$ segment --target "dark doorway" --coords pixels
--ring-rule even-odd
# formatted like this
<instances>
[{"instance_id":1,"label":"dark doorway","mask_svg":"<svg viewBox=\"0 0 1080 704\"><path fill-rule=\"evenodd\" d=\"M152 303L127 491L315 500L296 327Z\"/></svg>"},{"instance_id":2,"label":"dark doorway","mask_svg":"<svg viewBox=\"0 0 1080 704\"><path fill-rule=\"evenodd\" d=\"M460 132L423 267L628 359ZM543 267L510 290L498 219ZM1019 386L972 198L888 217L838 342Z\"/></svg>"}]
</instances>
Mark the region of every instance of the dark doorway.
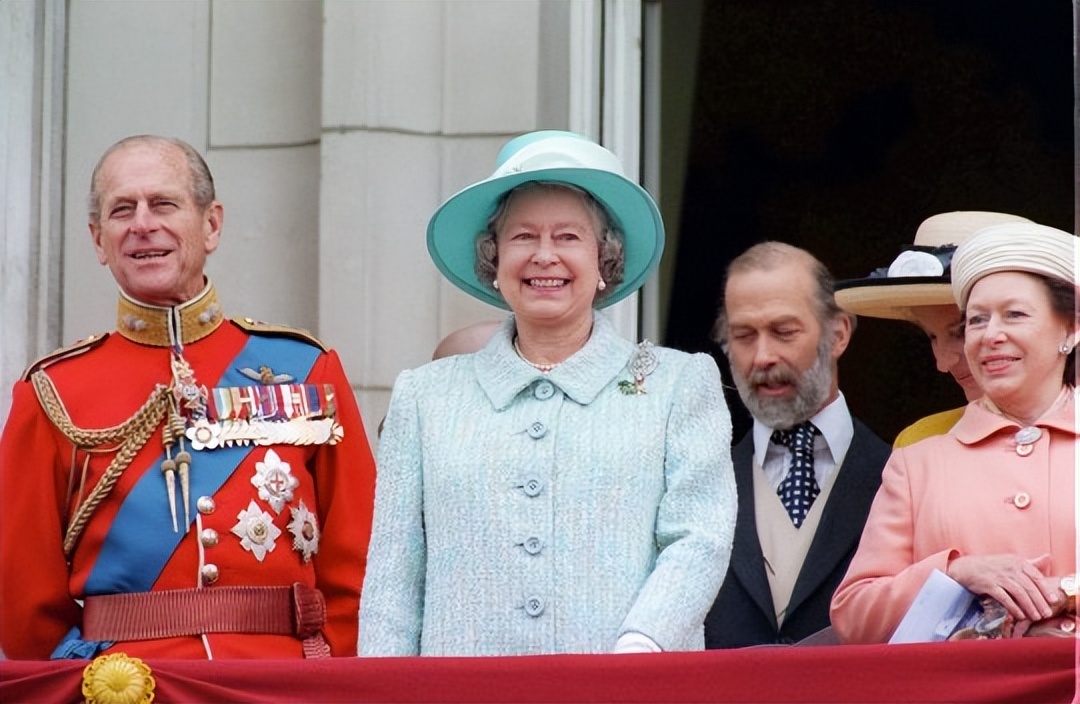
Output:
<instances>
[{"instance_id":1,"label":"dark doorway","mask_svg":"<svg viewBox=\"0 0 1080 704\"><path fill-rule=\"evenodd\" d=\"M676 348L713 353L731 387L726 361L710 338L724 268L735 255L766 238L788 242L813 252L839 279L860 277L890 261L912 239L920 222L932 214L960 209L1009 212L1071 232L1075 223L1073 4L1067 0L714 0L700 4L700 33L686 141L686 167L674 251L669 251L665 343ZM841 363L840 382L851 410L889 442L907 424L930 413L964 404L963 394L951 379L937 372L925 336L907 324L863 318ZM749 427L749 419L732 388L729 394L737 440Z\"/></svg>"}]
</instances>

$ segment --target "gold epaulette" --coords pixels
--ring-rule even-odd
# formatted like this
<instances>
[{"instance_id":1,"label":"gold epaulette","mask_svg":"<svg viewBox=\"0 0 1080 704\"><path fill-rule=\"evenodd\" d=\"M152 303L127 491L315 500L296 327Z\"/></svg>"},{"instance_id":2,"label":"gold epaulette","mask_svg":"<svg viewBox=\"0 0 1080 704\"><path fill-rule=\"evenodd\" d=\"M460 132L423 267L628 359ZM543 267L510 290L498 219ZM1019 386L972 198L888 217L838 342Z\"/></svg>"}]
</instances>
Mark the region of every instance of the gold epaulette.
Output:
<instances>
[{"instance_id":1,"label":"gold epaulette","mask_svg":"<svg viewBox=\"0 0 1080 704\"><path fill-rule=\"evenodd\" d=\"M230 321L243 330L252 334L270 336L276 336L287 337L303 341L317 347L324 352L330 351L321 341L309 332L303 329L280 325L271 324L245 317L246 318L234 318Z\"/></svg>"},{"instance_id":2,"label":"gold epaulette","mask_svg":"<svg viewBox=\"0 0 1080 704\"><path fill-rule=\"evenodd\" d=\"M33 373L59 361L80 355L96 347L106 340L110 333L104 333L97 335L91 335L69 346L60 348L36 360L26 369L21 377L23 381L27 381Z\"/></svg>"}]
</instances>

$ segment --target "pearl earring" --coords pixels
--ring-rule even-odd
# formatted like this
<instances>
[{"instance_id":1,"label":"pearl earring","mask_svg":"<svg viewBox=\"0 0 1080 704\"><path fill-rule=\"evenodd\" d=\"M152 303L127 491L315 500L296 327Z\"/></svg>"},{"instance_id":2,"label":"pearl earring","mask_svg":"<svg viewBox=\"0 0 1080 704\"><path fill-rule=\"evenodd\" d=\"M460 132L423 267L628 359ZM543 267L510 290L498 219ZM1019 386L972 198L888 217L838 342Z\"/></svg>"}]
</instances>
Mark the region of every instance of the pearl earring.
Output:
<instances>
[{"instance_id":1,"label":"pearl earring","mask_svg":"<svg viewBox=\"0 0 1080 704\"><path fill-rule=\"evenodd\" d=\"M492 283L493 288L497 291L499 290L499 283L497 279L494 279Z\"/></svg>"},{"instance_id":2,"label":"pearl earring","mask_svg":"<svg viewBox=\"0 0 1080 704\"><path fill-rule=\"evenodd\" d=\"M601 277L598 281L597 287L598 291L604 291L606 288L606 283Z\"/></svg>"},{"instance_id":3,"label":"pearl earring","mask_svg":"<svg viewBox=\"0 0 1080 704\"><path fill-rule=\"evenodd\" d=\"M1061 355L1068 355L1071 350L1067 343L1062 343L1058 350Z\"/></svg>"}]
</instances>

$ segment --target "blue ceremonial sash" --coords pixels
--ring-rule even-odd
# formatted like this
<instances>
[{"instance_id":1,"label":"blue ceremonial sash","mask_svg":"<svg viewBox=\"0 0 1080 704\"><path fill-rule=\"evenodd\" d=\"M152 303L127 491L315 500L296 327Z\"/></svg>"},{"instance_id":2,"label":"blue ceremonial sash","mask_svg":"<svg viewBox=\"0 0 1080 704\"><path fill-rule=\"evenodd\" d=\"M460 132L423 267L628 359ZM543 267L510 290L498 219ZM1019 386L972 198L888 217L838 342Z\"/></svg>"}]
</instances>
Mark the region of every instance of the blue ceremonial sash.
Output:
<instances>
[{"instance_id":1,"label":"blue ceremonial sash","mask_svg":"<svg viewBox=\"0 0 1080 704\"><path fill-rule=\"evenodd\" d=\"M164 455L158 457L133 488L116 515L85 585L87 595L141 592L149 591L186 533L186 526L178 532L173 531L165 480L161 469ZM261 366L269 366L277 373L288 374L298 381L305 381L321 352L317 347L291 338L253 335L214 386L249 386L253 382L238 370L244 368L257 369ZM250 446L234 446L194 452L190 475L191 516L194 521L196 497L213 496L254 448ZM183 521L182 506L178 512L178 520Z\"/></svg>"}]
</instances>

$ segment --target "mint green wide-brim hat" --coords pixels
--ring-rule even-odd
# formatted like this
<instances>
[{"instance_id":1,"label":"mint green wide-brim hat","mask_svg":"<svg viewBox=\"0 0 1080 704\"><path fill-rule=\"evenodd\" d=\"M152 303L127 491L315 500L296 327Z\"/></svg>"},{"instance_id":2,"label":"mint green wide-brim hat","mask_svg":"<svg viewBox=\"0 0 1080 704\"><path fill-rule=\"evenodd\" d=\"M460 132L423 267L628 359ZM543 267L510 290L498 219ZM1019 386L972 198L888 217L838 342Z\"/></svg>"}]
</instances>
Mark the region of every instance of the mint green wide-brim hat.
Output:
<instances>
[{"instance_id":1,"label":"mint green wide-brim hat","mask_svg":"<svg viewBox=\"0 0 1080 704\"><path fill-rule=\"evenodd\" d=\"M624 279L596 306L605 307L623 299L641 287L659 262L664 247L664 227L658 208L650 195L639 185L625 176L621 162L611 151L580 135L563 131L546 130L524 134L509 141L498 154L495 171L491 176L462 190L443 203L430 219L427 234L428 250L436 266L453 284L474 297L503 309L509 309L504 299L477 277L475 270L477 236L484 231L502 196L519 185L533 181L565 183L585 190L604 206L614 227L622 233L624 248Z\"/></svg>"}]
</instances>

